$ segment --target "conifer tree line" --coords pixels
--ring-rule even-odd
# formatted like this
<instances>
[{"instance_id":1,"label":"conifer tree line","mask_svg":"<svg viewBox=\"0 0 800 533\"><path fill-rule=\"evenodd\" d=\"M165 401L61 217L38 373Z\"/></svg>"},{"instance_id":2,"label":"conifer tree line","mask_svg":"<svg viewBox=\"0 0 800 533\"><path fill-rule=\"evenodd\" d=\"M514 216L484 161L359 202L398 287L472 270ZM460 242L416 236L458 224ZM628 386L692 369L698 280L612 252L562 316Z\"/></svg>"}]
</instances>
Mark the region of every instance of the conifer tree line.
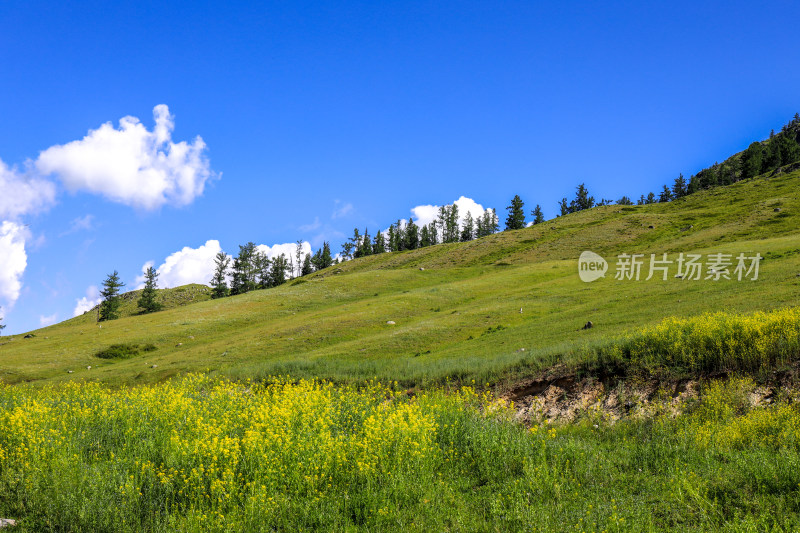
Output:
<instances>
[{"instance_id":1,"label":"conifer tree line","mask_svg":"<svg viewBox=\"0 0 800 533\"><path fill-rule=\"evenodd\" d=\"M664 185L659 193L642 194L635 203L639 205L669 202L701 190L730 184L757 176L800 161L800 114L796 114L778 133L772 132L767 140L753 143L744 151L703 170L687 179L681 173L671 185ZM494 209L486 209L482 216L475 218L468 211L460 223L458 204L440 206L436 220L420 226L411 217L405 224L402 219L390 225L385 235L380 230L372 237L366 228L362 233L355 227L352 237L342 244L341 259L346 260L377 254L417 249L444 243L465 242L499 232L499 220ZM278 286L293 278L307 275L339 263L332 255L330 245L327 241L313 254L304 253L301 241L297 241L296 252L288 257L283 254L270 258L252 242L240 246L236 258L220 251L215 258L215 270L211 280L212 298L220 298ZM565 197L558 202L558 217L603 205L635 205L631 197L623 196L617 200L601 199L597 201L590 195L585 183L576 186L575 196L570 201ZM98 310L98 320L116 319L121 301L119 291L124 286L115 270L103 283L102 301ZM157 300L157 272L151 265L145 272L145 285L138 303L142 313L156 312L163 307ZM505 230L521 229L527 226L524 204L519 195L515 195L507 208ZM530 213L532 225L546 221L538 203ZM0 323L0 333L5 326Z\"/></svg>"},{"instance_id":2,"label":"conifer tree line","mask_svg":"<svg viewBox=\"0 0 800 533\"><path fill-rule=\"evenodd\" d=\"M359 229L355 228L351 237L341 245L341 258L345 260L383 253L417 249L443 243L464 242L490 235L499 231L499 221L493 208L486 209L482 216L476 218L468 211L463 218L463 222L459 222L459 209L456 203L439 207L437 219L421 226L416 224L412 216L407 222L399 219L389 227L385 235L379 230L372 238L367 228L361 233Z\"/></svg>"},{"instance_id":3,"label":"conifer tree line","mask_svg":"<svg viewBox=\"0 0 800 533\"><path fill-rule=\"evenodd\" d=\"M751 143L747 149L730 157L722 163L717 162L686 179L681 173L672 184L663 186L658 195L652 192L640 196L636 204L641 205L667 202L684 197L698 191L731 184L776 170L781 167L800 161L800 113L796 113L793 119L782 127L779 133L771 132L767 140ZM616 202L622 205L633 205L631 199L625 196Z\"/></svg>"}]
</instances>

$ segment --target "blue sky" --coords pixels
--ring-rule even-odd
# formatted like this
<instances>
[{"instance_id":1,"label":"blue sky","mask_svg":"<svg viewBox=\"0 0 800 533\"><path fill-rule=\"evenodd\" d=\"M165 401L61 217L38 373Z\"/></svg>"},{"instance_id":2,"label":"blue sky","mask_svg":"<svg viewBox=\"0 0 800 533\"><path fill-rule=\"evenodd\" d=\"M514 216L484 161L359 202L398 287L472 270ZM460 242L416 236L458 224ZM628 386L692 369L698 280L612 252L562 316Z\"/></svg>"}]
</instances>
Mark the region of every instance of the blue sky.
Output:
<instances>
[{"instance_id":1,"label":"blue sky","mask_svg":"<svg viewBox=\"0 0 800 533\"><path fill-rule=\"evenodd\" d=\"M94 300L93 290L115 268L131 289L146 262L161 268L167 284L204 276L202 261L219 247L232 254L247 240L268 246L305 240L315 249L326 239L338 246L355 227L384 228L417 206L448 204L463 196L502 214L512 195L519 194L530 208L540 202L548 218L555 215L558 200L583 181L596 197L636 196L659 188L682 173L687 176L769 134L800 112L800 64L792 23L800 18L800 5L790 2L340 2L52 2L11 0L0 3L0 299L8 335L72 317L79 299ZM120 118L138 117L123 133Z\"/></svg>"}]
</instances>

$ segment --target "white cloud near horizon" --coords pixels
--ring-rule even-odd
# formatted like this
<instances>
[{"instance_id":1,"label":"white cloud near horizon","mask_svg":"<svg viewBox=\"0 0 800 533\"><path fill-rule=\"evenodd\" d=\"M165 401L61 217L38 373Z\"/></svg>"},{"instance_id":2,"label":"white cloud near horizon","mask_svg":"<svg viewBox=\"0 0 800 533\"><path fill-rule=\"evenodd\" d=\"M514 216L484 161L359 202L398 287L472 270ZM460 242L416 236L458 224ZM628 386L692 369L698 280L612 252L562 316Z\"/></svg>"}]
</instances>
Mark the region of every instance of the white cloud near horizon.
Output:
<instances>
[{"instance_id":1,"label":"white cloud near horizon","mask_svg":"<svg viewBox=\"0 0 800 533\"><path fill-rule=\"evenodd\" d=\"M76 305L73 311L73 317L78 316L92 309L102 301L102 298L99 290L97 286L92 285L87 288L85 296L76 300Z\"/></svg>"},{"instance_id":2,"label":"white cloud near horizon","mask_svg":"<svg viewBox=\"0 0 800 533\"><path fill-rule=\"evenodd\" d=\"M257 245L256 247L258 251L265 253L269 259L273 259L281 254L285 255L287 259L292 259L292 261L296 263L296 257L297 243L284 243L270 246L266 245ZM303 241L301 245L303 256L312 253L311 246L308 241Z\"/></svg>"},{"instance_id":3,"label":"white cloud near horizon","mask_svg":"<svg viewBox=\"0 0 800 533\"><path fill-rule=\"evenodd\" d=\"M463 224L467 212L472 214L473 220L483 216L486 210L482 205L469 198L462 195L452 203L458 206L459 214L459 225ZM420 227L429 224L438 218L440 206L436 205L427 204L417 206L410 209L413 218L416 225ZM400 220L402 228L406 226L408 220L404 218ZM388 228L381 231L385 237L388 233Z\"/></svg>"},{"instance_id":4,"label":"white cloud near horizon","mask_svg":"<svg viewBox=\"0 0 800 533\"><path fill-rule=\"evenodd\" d=\"M205 244L197 248L186 247L168 256L160 266L156 269L159 275L158 280L158 286L162 288L172 288L193 283L208 285L214 273L215 267L215 258L218 253L223 251L218 240L208 240ZM266 245L257 245L256 249L265 254L271 259L282 253L286 255L287 259L291 258L296 264L296 253L297 243L284 243L270 246ZM148 267L155 266L155 261L148 261L141 267L142 274L137 277L134 285L137 290L144 287L144 273ZM311 253L311 244L305 240L301 245L304 256Z\"/></svg>"},{"instance_id":5,"label":"white cloud near horizon","mask_svg":"<svg viewBox=\"0 0 800 533\"><path fill-rule=\"evenodd\" d=\"M198 248L185 247L168 256L157 269L158 275L158 286L162 288L172 288L193 283L208 285L213 275L215 266L214 258L222 249L218 240L209 240ZM144 264L142 268L143 273L150 266L155 264L151 261ZM137 284L143 284L144 277L140 276L137 280Z\"/></svg>"},{"instance_id":6,"label":"white cloud near horizon","mask_svg":"<svg viewBox=\"0 0 800 533\"><path fill-rule=\"evenodd\" d=\"M39 319L40 327L45 327L54 324L57 320L57 313L55 313L49 316L40 315Z\"/></svg>"},{"instance_id":7,"label":"white cloud near horizon","mask_svg":"<svg viewBox=\"0 0 800 533\"><path fill-rule=\"evenodd\" d=\"M202 194L206 183L216 175L210 169L204 141L198 135L190 144L184 141L173 143L171 137L174 126L174 118L165 104L159 104L153 110L155 125L151 132L136 117L128 116L121 118L118 129L108 122L89 132L83 139L51 147L41 152L34 166L43 175L56 175L70 191L87 191L104 196L110 200L137 208L148 210L156 209L164 205L185 206Z\"/></svg>"},{"instance_id":8,"label":"white cloud near horizon","mask_svg":"<svg viewBox=\"0 0 800 533\"><path fill-rule=\"evenodd\" d=\"M459 224L463 223L467 212L472 214L473 219L477 219L478 217L482 217L486 209L472 199L462 195L453 203L458 206L459 216ZM421 205L415 207L410 210L414 218L415 222L418 226L426 225L437 219L440 206L436 205Z\"/></svg>"},{"instance_id":9,"label":"white cloud near horizon","mask_svg":"<svg viewBox=\"0 0 800 533\"><path fill-rule=\"evenodd\" d=\"M30 236L25 226L11 221L3 221L0 225L0 305L2 310L6 311L13 307L19 297L22 286L22 276L27 266L27 256L25 248L26 239Z\"/></svg>"},{"instance_id":10,"label":"white cloud near horizon","mask_svg":"<svg viewBox=\"0 0 800 533\"><path fill-rule=\"evenodd\" d=\"M45 210L55 204L56 186L51 182L41 178L20 173L16 168L10 167L0 160L0 204L0 219L16 219L20 216Z\"/></svg>"}]
</instances>

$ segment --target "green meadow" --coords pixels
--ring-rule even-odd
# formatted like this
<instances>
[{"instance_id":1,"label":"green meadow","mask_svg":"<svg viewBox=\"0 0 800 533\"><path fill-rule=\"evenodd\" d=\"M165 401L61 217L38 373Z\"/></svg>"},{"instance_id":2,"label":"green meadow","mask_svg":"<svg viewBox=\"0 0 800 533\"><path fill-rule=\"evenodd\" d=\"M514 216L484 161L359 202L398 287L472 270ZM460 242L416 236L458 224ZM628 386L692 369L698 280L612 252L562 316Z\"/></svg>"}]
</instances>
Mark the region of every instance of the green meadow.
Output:
<instances>
[{"instance_id":1,"label":"green meadow","mask_svg":"<svg viewBox=\"0 0 800 533\"><path fill-rule=\"evenodd\" d=\"M139 316L136 291L125 296L120 319L98 323L94 312L24 335L0 337L0 516L17 519L16 531L795 531L800 530L800 414L796 379L800 357L800 315L796 307L800 281L800 172L750 179L662 204L599 207L478 240L356 259L267 290L212 301L207 287L195 285L159 291L164 311ZM615 418L597 404L585 406L567 420L507 401L517 386L553 372L592 382L611 375L626 415ZM682 279L674 262L666 278L647 278L650 253L676 260L680 254L761 255L758 279ZM578 278L578 256L589 249L609 261L605 277L587 284ZM618 254L645 254L640 280L615 279ZM635 396L637 383L652 384L650 399Z\"/></svg>"},{"instance_id":2,"label":"green meadow","mask_svg":"<svg viewBox=\"0 0 800 533\"><path fill-rule=\"evenodd\" d=\"M703 191L669 203L638 206L604 206L551 220L536 226L466 242L386 254L350 261L275 288L213 301L201 285L161 291L166 310L137 317L134 292L124 303L121 319L98 324L94 312L33 332L36 337L8 336L0 339L0 379L8 383L95 380L114 385L152 383L189 372L207 372L236 379L275 375L357 382L370 378L397 381L410 388L475 381L499 386L557 363L579 365L589 347L670 316L687 317L711 311L751 312L795 305L800 284L800 242L797 225L799 172L743 181L731 186ZM650 253L676 260L679 254L761 254L758 280L691 280L675 278L676 264L664 282L658 274L646 282ZM583 250L592 250L609 260L607 277L586 284L578 278L577 258ZM640 281L614 279L617 254L646 254ZM116 360L97 358L98 352L118 343L152 344L157 348L133 358ZM582 330L588 320L595 327Z\"/></svg>"}]
</instances>

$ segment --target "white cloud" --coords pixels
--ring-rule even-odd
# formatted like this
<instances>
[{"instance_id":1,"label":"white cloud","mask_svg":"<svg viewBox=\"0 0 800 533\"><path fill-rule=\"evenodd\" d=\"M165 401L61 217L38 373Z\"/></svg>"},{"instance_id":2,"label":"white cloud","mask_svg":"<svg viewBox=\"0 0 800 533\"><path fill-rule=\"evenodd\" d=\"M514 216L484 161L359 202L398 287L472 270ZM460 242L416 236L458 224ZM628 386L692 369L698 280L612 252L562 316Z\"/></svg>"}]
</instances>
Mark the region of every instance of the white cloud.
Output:
<instances>
[{"instance_id":1,"label":"white cloud","mask_svg":"<svg viewBox=\"0 0 800 533\"><path fill-rule=\"evenodd\" d=\"M332 219L342 218L351 213L354 209L352 203L347 203L340 206L340 201L336 200L336 206L331 216Z\"/></svg>"},{"instance_id":2,"label":"white cloud","mask_svg":"<svg viewBox=\"0 0 800 533\"><path fill-rule=\"evenodd\" d=\"M4 221L0 226L0 302L7 308L12 308L19 297L22 285L22 277L27 265L27 255L25 249L25 242L29 235L25 226L9 221Z\"/></svg>"},{"instance_id":3,"label":"white cloud","mask_svg":"<svg viewBox=\"0 0 800 533\"><path fill-rule=\"evenodd\" d=\"M92 309L102 301L102 299L99 290L96 286L89 286L86 291L86 296L76 300L76 305L73 311L73 316L78 316Z\"/></svg>"},{"instance_id":4,"label":"white cloud","mask_svg":"<svg viewBox=\"0 0 800 533\"><path fill-rule=\"evenodd\" d=\"M154 261L148 261L142 266L141 271L142 273L136 277L134 284L134 290L139 290L144 288L146 278L145 275L146 272L149 268L154 266Z\"/></svg>"},{"instance_id":5,"label":"white cloud","mask_svg":"<svg viewBox=\"0 0 800 533\"><path fill-rule=\"evenodd\" d=\"M208 285L214 273L215 267L215 256L222 250L218 240L209 240L198 248L185 247L167 257L163 263L157 269L159 276L158 281L159 287L170 288L192 283ZM271 246L265 245L257 245L255 249L266 254L269 259L274 258L282 253L296 262L296 243L284 243ZM140 290L144 285L144 273L148 267L154 266L154 261L148 261L142 267L142 275L136 277L135 287ZM302 242L303 255L311 254L311 246L309 242Z\"/></svg>"},{"instance_id":6,"label":"white cloud","mask_svg":"<svg viewBox=\"0 0 800 533\"><path fill-rule=\"evenodd\" d=\"M264 245L257 245L256 247L258 251L266 254L269 259L279 256L280 254L284 254L288 260L290 258L296 263L296 255L297 243L285 243L283 244L276 244L272 246ZM312 253L310 242L305 241L301 244L304 257L308 254Z\"/></svg>"},{"instance_id":7,"label":"white cloud","mask_svg":"<svg viewBox=\"0 0 800 533\"><path fill-rule=\"evenodd\" d=\"M206 182L214 176L205 153L206 145L199 135L190 144L184 141L173 143L170 137L175 125L167 106L162 104L154 107L155 126L151 132L135 117L127 116L120 120L118 130L109 122L88 133L83 139L51 147L43 151L35 162L36 169L44 175L56 174L67 188L73 191L84 190L103 195L113 201L144 209L153 209L169 204L180 206L189 204L203 192Z\"/></svg>"},{"instance_id":8,"label":"white cloud","mask_svg":"<svg viewBox=\"0 0 800 533\"><path fill-rule=\"evenodd\" d=\"M69 226L66 230L59 234L60 238L61 237L68 235L81 231L88 231L94 229L94 216L90 214L84 215L86 216L76 218L71 221Z\"/></svg>"},{"instance_id":9,"label":"white cloud","mask_svg":"<svg viewBox=\"0 0 800 533\"><path fill-rule=\"evenodd\" d=\"M13 219L25 214L41 211L51 206L55 201L56 188L52 182L40 178L23 175L14 168L9 167L0 159L0 218Z\"/></svg>"},{"instance_id":10,"label":"white cloud","mask_svg":"<svg viewBox=\"0 0 800 533\"><path fill-rule=\"evenodd\" d=\"M309 224L299 226L298 229L303 232L311 232L316 230L321 227L321 223L319 217L315 217L314 222Z\"/></svg>"},{"instance_id":11,"label":"white cloud","mask_svg":"<svg viewBox=\"0 0 800 533\"><path fill-rule=\"evenodd\" d=\"M482 205L477 203L473 199L462 196L453 203L458 206L459 216L459 224L463 223L465 217L468 211L474 219L483 216L485 209ZM439 205L420 205L411 209L415 222L418 226L426 225L438 218L439 209Z\"/></svg>"},{"instance_id":12,"label":"white cloud","mask_svg":"<svg viewBox=\"0 0 800 533\"><path fill-rule=\"evenodd\" d=\"M40 325L41 327L45 327L54 324L57 320L57 313L54 313L53 315L47 316L40 315L39 319Z\"/></svg>"},{"instance_id":13,"label":"white cloud","mask_svg":"<svg viewBox=\"0 0 800 533\"><path fill-rule=\"evenodd\" d=\"M159 287L170 288L193 283L208 285L213 275L215 266L214 257L222 250L218 240L208 240L205 244L197 248L185 247L167 257L164 262L156 269L159 275L158 282ZM143 271L155 263L149 262L143 266ZM137 279L137 283L143 283L143 277Z\"/></svg>"}]
</instances>

